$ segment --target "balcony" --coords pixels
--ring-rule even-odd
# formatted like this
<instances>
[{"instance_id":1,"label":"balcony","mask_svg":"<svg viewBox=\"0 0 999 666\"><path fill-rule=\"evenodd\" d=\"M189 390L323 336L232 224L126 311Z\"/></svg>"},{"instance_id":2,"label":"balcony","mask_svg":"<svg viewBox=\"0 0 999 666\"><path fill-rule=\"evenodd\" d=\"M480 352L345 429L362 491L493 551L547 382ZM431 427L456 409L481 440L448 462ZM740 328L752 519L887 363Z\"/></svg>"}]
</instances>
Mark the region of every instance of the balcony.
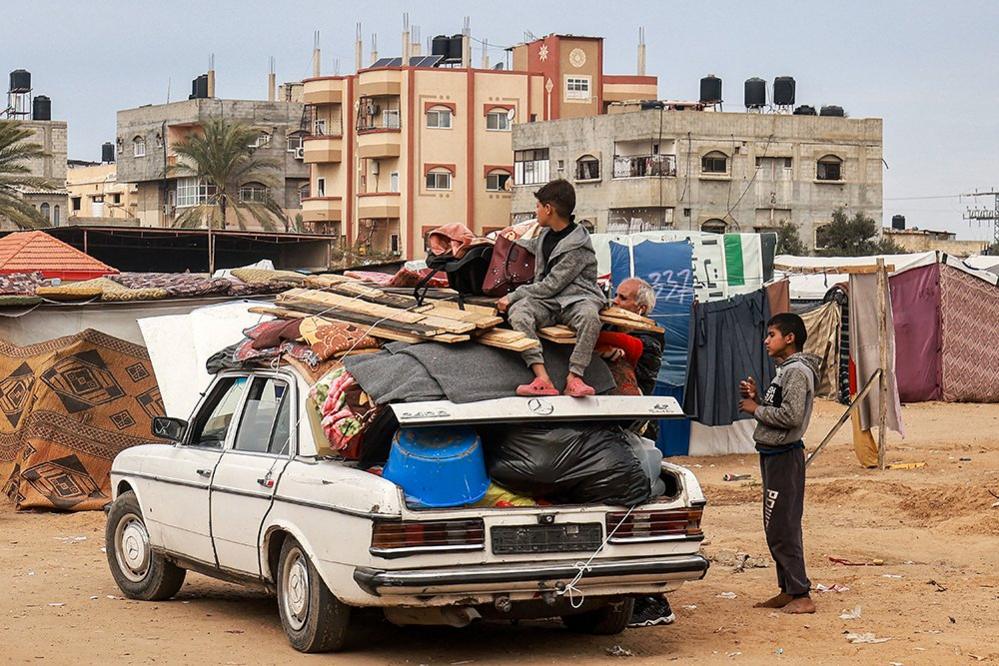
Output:
<instances>
[{"instance_id":1,"label":"balcony","mask_svg":"<svg viewBox=\"0 0 999 666\"><path fill-rule=\"evenodd\" d=\"M366 219L400 218L400 201L401 197L399 192L377 192L373 193L358 193L358 219Z\"/></svg>"},{"instance_id":2,"label":"balcony","mask_svg":"<svg viewBox=\"0 0 999 666\"><path fill-rule=\"evenodd\" d=\"M302 217L304 222L338 222L342 220L343 209L343 205L341 197L307 197L302 199Z\"/></svg>"},{"instance_id":3,"label":"balcony","mask_svg":"<svg viewBox=\"0 0 999 666\"><path fill-rule=\"evenodd\" d=\"M357 138L358 152L358 157L377 159L392 157L399 157L401 153L401 131L397 128L379 128L359 129Z\"/></svg>"},{"instance_id":4,"label":"balcony","mask_svg":"<svg viewBox=\"0 0 999 666\"><path fill-rule=\"evenodd\" d=\"M306 164L329 163L339 163L342 159L342 137L338 136L308 136L303 139L303 160Z\"/></svg>"},{"instance_id":5,"label":"balcony","mask_svg":"<svg viewBox=\"0 0 999 666\"><path fill-rule=\"evenodd\" d=\"M308 79L304 81L303 102L308 105L341 104L343 100L344 82L343 78L329 77L319 77L321 78Z\"/></svg>"},{"instance_id":6,"label":"balcony","mask_svg":"<svg viewBox=\"0 0 999 666\"><path fill-rule=\"evenodd\" d=\"M653 154L655 155L615 156L613 164L613 178L674 177L676 176L676 155Z\"/></svg>"},{"instance_id":7,"label":"balcony","mask_svg":"<svg viewBox=\"0 0 999 666\"><path fill-rule=\"evenodd\" d=\"M358 96L367 97L393 95L398 96L401 92L401 86L402 72L398 70L368 70L360 72L358 78Z\"/></svg>"}]
</instances>

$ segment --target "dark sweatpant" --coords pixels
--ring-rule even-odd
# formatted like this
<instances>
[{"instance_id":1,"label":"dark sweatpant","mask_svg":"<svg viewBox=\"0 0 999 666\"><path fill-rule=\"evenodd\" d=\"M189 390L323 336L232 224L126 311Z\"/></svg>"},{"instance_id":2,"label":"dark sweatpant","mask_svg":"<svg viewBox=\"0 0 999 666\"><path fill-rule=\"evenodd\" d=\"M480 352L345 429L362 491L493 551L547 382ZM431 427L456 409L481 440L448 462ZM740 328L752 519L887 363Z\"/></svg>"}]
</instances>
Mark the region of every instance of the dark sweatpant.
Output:
<instances>
[{"instance_id":1,"label":"dark sweatpant","mask_svg":"<svg viewBox=\"0 0 999 666\"><path fill-rule=\"evenodd\" d=\"M793 596L807 594L812 586L806 574L803 549L802 524L805 483L805 457L803 448L797 448L781 453L760 455L760 462L763 491L763 512L766 540L776 567L778 584L781 591Z\"/></svg>"}]
</instances>

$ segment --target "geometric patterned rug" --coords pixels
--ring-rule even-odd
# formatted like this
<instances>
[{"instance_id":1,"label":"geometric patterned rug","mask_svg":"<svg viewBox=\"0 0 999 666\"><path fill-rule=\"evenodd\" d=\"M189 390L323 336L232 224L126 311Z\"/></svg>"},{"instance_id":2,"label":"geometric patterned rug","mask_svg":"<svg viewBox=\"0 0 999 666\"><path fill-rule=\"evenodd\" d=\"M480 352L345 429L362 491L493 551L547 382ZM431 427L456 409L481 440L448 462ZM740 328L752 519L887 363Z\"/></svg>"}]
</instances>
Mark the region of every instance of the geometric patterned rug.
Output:
<instances>
[{"instance_id":1,"label":"geometric patterned rug","mask_svg":"<svg viewBox=\"0 0 999 666\"><path fill-rule=\"evenodd\" d=\"M20 509L98 510L110 500L110 466L116 454L130 446L157 441L151 434L151 419L166 413L146 348L87 328L80 333L20 348L0 339L0 491Z\"/></svg>"},{"instance_id":2,"label":"geometric patterned rug","mask_svg":"<svg viewBox=\"0 0 999 666\"><path fill-rule=\"evenodd\" d=\"M999 403L999 287L947 265L941 265L941 319L943 399L948 402L964 402Z\"/></svg>"}]
</instances>

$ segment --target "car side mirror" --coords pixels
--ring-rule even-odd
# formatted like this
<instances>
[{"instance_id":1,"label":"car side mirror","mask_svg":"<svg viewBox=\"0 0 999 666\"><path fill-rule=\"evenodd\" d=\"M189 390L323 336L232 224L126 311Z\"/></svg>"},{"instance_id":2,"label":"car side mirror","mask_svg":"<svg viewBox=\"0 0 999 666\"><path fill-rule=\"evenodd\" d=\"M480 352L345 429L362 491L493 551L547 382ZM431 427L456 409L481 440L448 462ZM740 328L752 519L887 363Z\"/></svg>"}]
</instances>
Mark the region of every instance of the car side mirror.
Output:
<instances>
[{"instance_id":1,"label":"car side mirror","mask_svg":"<svg viewBox=\"0 0 999 666\"><path fill-rule=\"evenodd\" d=\"M188 428L188 422L182 419L169 417L154 417L152 421L152 433L154 436L174 442L183 442Z\"/></svg>"}]
</instances>

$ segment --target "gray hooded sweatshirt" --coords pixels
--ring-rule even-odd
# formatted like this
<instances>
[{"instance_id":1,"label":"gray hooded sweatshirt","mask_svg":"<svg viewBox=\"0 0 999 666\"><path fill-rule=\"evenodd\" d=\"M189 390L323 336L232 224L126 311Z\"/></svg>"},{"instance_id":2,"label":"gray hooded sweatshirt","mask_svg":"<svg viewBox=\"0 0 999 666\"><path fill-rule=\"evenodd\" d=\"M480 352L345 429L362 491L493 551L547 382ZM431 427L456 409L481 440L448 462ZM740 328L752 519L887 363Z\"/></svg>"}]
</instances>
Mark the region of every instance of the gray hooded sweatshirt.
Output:
<instances>
[{"instance_id":1,"label":"gray hooded sweatshirt","mask_svg":"<svg viewBox=\"0 0 999 666\"><path fill-rule=\"evenodd\" d=\"M821 359L813 354L799 352L788 357L777 369L775 377L763 395L759 406L753 414L758 423L754 433L754 439L759 449L780 448L801 440L808 426L812 411L816 380Z\"/></svg>"},{"instance_id":2,"label":"gray hooded sweatshirt","mask_svg":"<svg viewBox=\"0 0 999 666\"><path fill-rule=\"evenodd\" d=\"M535 255L535 274L533 283L519 287L507 296L510 304L527 297L554 302L562 309L581 301L592 301L602 308L606 305L606 297L597 284L598 268L596 257L588 232L578 223L574 230L556 244L549 257L541 256L544 238L551 231L547 227L534 239L516 241Z\"/></svg>"}]
</instances>

